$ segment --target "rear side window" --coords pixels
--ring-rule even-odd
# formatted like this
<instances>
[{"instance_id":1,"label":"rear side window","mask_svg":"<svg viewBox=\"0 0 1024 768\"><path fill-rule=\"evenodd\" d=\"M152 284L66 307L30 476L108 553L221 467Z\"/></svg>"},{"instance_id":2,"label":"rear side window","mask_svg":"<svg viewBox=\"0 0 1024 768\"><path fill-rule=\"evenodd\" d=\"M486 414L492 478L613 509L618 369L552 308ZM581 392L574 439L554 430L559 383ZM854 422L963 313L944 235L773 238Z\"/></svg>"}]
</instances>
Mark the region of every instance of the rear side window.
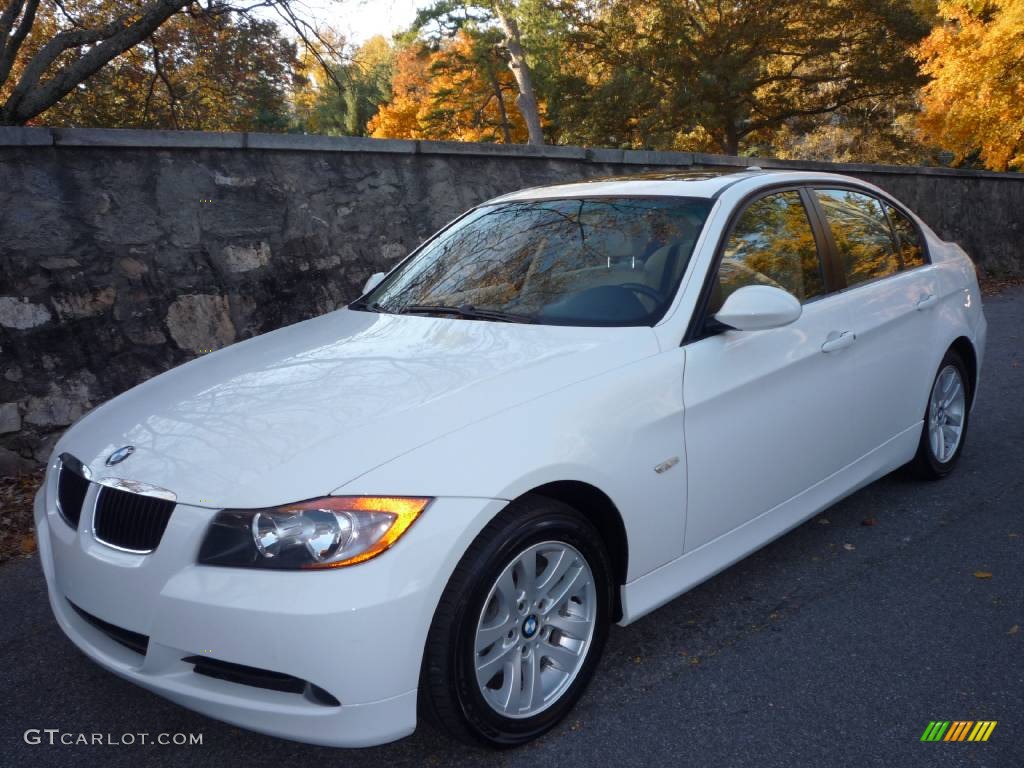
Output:
<instances>
[{"instance_id":1,"label":"rear side window","mask_svg":"<svg viewBox=\"0 0 1024 768\"><path fill-rule=\"evenodd\" d=\"M848 190L814 189L836 246L841 268L845 275L847 285L851 286L894 274L900 270L896 247L886 214L879 200L868 195Z\"/></svg>"},{"instance_id":2,"label":"rear side window","mask_svg":"<svg viewBox=\"0 0 1024 768\"><path fill-rule=\"evenodd\" d=\"M927 261L919 229L914 224L908 217L887 203L885 208L897 239L897 253L900 270L908 270L924 265Z\"/></svg>"},{"instance_id":3,"label":"rear side window","mask_svg":"<svg viewBox=\"0 0 1024 768\"><path fill-rule=\"evenodd\" d=\"M751 203L739 217L725 246L710 306L711 313L717 312L726 298L738 288L750 285L769 285L785 290L804 302L825 292L816 240L805 208L798 191L785 191L768 195Z\"/></svg>"}]
</instances>

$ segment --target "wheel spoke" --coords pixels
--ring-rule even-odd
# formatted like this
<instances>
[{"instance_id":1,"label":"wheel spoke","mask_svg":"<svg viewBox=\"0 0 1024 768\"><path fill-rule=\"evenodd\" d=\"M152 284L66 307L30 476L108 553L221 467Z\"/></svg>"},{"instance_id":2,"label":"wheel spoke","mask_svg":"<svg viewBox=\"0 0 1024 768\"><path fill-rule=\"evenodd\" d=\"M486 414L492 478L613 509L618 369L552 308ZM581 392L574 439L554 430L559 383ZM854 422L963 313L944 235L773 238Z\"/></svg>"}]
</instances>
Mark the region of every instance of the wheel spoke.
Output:
<instances>
[{"instance_id":1,"label":"wheel spoke","mask_svg":"<svg viewBox=\"0 0 1024 768\"><path fill-rule=\"evenodd\" d=\"M541 657L547 658L556 666L564 671L570 671L574 669L579 659L579 655L572 650L556 644L542 643L539 650Z\"/></svg>"},{"instance_id":2,"label":"wheel spoke","mask_svg":"<svg viewBox=\"0 0 1024 768\"><path fill-rule=\"evenodd\" d=\"M522 697L522 659L518 658L519 654L518 648L515 648L517 657L505 665L503 683L501 688L493 694L502 710L507 713L514 714L519 711Z\"/></svg>"},{"instance_id":3,"label":"wheel spoke","mask_svg":"<svg viewBox=\"0 0 1024 768\"><path fill-rule=\"evenodd\" d=\"M558 630L563 634L575 639L584 639L589 631L591 624L589 619L563 615L557 612L554 612L545 617L543 623Z\"/></svg>"},{"instance_id":4,"label":"wheel spoke","mask_svg":"<svg viewBox=\"0 0 1024 768\"><path fill-rule=\"evenodd\" d=\"M477 679L481 686L486 686L507 663L516 661L515 654L519 653L519 645L513 644L507 647L499 645L483 656L477 659ZM508 674L506 669L506 679Z\"/></svg>"},{"instance_id":5,"label":"wheel spoke","mask_svg":"<svg viewBox=\"0 0 1024 768\"><path fill-rule=\"evenodd\" d=\"M955 450L958 440L958 432L953 427L946 425L948 426L943 427L944 439L944 445L948 455L943 455L943 460L947 460Z\"/></svg>"},{"instance_id":6,"label":"wheel spoke","mask_svg":"<svg viewBox=\"0 0 1024 768\"><path fill-rule=\"evenodd\" d=\"M552 592L548 593L547 597L549 601L542 613L547 616L556 611L564 601L571 597L580 589L589 584L589 573L581 567L568 577L554 586Z\"/></svg>"},{"instance_id":7,"label":"wheel spoke","mask_svg":"<svg viewBox=\"0 0 1024 768\"><path fill-rule=\"evenodd\" d=\"M517 583L519 594L529 601L533 601L536 589L537 563L537 554L534 552L529 552L521 558L514 571L518 578Z\"/></svg>"},{"instance_id":8,"label":"wheel spoke","mask_svg":"<svg viewBox=\"0 0 1024 768\"><path fill-rule=\"evenodd\" d=\"M513 576L513 571L509 569L501 575L496 586L496 590L502 601L505 609L511 614L519 599L519 592L516 586Z\"/></svg>"},{"instance_id":9,"label":"wheel spoke","mask_svg":"<svg viewBox=\"0 0 1024 768\"><path fill-rule=\"evenodd\" d=\"M935 431L937 443L935 450L936 457L941 461L944 461L945 449L945 438L942 426L940 424Z\"/></svg>"},{"instance_id":10,"label":"wheel spoke","mask_svg":"<svg viewBox=\"0 0 1024 768\"><path fill-rule=\"evenodd\" d=\"M557 557L553 559L548 558L548 564L538 580L536 584L536 591L539 596L544 596L550 588L556 584L570 567L574 556L564 549L559 551Z\"/></svg>"},{"instance_id":11,"label":"wheel spoke","mask_svg":"<svg viewBox=\"0 0 1024 768\"><path fill-rule=\"evenodd\" d=\"M941 390L944 396L944 400L948 398L948 394L955 379L955 372L951 369L947 369L944 374L941 386Z\"/></svg>"},{"instance_id":12,"label":"wheel spoke","mask_svg":"<svg viewBox=\"0 0 1024 768\"><path fill-rule=\"evenodd\" d=\"M944 406L948 409L960 392L961 386L958 376L954 375L951 377L952 383L951 387L947 389L946 396L944 402Z\"/></svg>"},{"instance_id":13,"label":"wheel spoke","mask_svg":"<svg viewBox=\"0 0 1024 768\"><path fill-rule=\"evenodd\" d=\"M541 676L541 657L535 647L523 661L523 682L522 689L523 697L529 704L530 709L535 709L543 703L544 694Z\"/></svg>"},{"instance_id":14,"label":"wheel spoke","mask_svg":"<svg viewBox=\"0 0 1024 768\"><path fill-rule=\"evenodd\" d=\"M507 614L497 622L486 626L481 626L478 630L476 637L476 651L479 653L485 651L496 641L504 637L513 626L509 619L510 618Z\"/></svg>"}]
</instances>

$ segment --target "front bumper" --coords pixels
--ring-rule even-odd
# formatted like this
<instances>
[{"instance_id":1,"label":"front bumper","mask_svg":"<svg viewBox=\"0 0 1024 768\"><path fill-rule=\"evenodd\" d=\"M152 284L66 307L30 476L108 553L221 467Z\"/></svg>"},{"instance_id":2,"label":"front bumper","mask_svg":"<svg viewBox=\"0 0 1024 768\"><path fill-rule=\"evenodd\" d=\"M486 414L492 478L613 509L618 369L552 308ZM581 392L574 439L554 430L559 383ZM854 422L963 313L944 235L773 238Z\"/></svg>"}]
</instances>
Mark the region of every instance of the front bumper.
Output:
<instances>
[{"instance_id":1,"label":"front bumper","mask_svg":"<svg viewBox=\"0 0 1024 768\"><path fill-rule=\"evenodd\" d=\"M251 730L305 742L334 746L368 746L401 738L415 730L417 689L423 647L435 607L451 573L468 543L505 502L481 499L437 499L392 550L371 561L335 571L290 572L199 566L194 561L213 510L178 504L157 550L146 556L111 549L92 538L89 522L95 487L87 494L78 531L71 528L48 501L56 495L50 478L35 499L36 534L51 607L62 630L90 658L113 673L198 712ZM268 689L198 674L185 658L198 656L288 675L325 690L341 703L336 707L302 694ZM71 603L102 622L148 637L145 655L129 649L75 611Z\"/></svg>"}]
</instances>

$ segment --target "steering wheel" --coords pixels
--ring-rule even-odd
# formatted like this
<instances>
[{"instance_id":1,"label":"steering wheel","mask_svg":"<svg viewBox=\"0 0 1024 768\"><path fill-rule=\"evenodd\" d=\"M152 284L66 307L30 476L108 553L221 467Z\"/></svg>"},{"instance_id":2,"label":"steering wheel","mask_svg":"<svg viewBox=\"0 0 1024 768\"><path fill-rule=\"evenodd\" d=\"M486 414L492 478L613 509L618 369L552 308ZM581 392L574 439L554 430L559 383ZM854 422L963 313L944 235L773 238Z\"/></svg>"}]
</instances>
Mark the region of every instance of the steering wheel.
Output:
<instances>
[{"instance_id":1,"label":"steering wheel","mask_svg":"<svg viewBox=\"0 0 1024 768\"><path fill-rule=\"evenodd\" d=\"M628 289L652 299L659 304L663 304L666 298L662 292L650 286L641 283L631 282L619 284L619 287Z\"/></svg>"}]
</instances>

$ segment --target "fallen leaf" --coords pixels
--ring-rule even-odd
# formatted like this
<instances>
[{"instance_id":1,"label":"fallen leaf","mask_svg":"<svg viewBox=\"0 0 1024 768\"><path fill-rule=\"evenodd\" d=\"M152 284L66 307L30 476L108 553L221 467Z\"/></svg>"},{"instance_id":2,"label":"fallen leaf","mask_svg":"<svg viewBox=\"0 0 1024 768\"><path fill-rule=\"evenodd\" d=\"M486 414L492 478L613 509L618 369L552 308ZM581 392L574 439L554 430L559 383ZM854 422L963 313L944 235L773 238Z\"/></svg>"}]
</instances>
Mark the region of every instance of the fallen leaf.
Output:
<instances>
[{"instance_id":1,"label":"fallen leaf","mask_svg":"<svg viewBox=\"0 0 1024 768\"><path fill-rule=\"evenodd\" d=\"M36 550L36 541L33 535L26 535L21 542L21 549L23 553L30 554Z\"/></svg>"},{"instance_id":2,"label":"fallen leaf","mask_svg":"<svg viewBox=\"0 0 1024 768\"><path fill-rule=\"evenodd\" d=\"M874 517L869 517L862 520L861 525L870 527L871 526L875 526L877 522Z\"/></svg>"},{"instance_id":3,"label":"fallen leaf","mask_svg":"<svg viewBox=\"0 0 1024 768\"><path fill-rule=\"evenodd\" d=\"M1013 625L1010 629L1007 634L1013 636L1011 635L1015 635L1019 633L1020 629L1019 625Z\"/></svg>"},{"instance_id":4,"label":"fallen leaf","mask_svg":"<svg viewBox=\"0 0 1024 768\"><path fill-rule=\"evenodd\" d=\"M857 548L856 547L855 545L849 543L845 543L844 545L843 543L843 548L848 551L853 551Z\"/></svg>"},{"instance_id":5,"label":"fallen leaf","mask_svg":"<svg viewBox=\"0 0 1024 768\"><path fill-rule=\"evenodd\" d=\"M990 572L982 571L976 571L973 575L978 579L991 579L994 575Z\"/></svg>"},{"instance_id":6,"label":"fallen leaf","mask_svg":"<svg viewBox=\"0 0 1024 768\"><path fill-rule=\"evenodd\" d=\"M633 662L636 664L640 664L642 660L643 659L639 656L635 656L634 658L633 656Z\"/></svg>"},{"instance_id":7,"label":"fallen leaf","mask_svg":"<svg viewBox=\"0 0 1024 768\"><path fill-rule=\"evenodd\" d=\"M818 524L823 525L828 525L830 524L830 520L826 518L822 517L817 520Z\"/></svg>"}]
</instances>

